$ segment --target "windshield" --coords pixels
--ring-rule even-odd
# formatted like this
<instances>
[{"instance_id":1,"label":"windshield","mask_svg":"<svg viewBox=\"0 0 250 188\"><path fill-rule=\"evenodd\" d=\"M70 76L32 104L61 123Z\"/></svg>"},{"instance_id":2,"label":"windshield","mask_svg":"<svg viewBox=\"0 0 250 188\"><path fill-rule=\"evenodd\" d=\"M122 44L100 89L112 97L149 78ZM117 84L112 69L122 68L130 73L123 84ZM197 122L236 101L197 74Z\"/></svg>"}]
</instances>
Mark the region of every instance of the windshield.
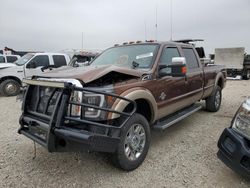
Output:
<instances>
[{"instance_id":1,"label":"windshield","mask_svg":"<svg viewBox=\"0 0 250 188\"><path fill-rule=\"evenodd\" d=\"M106 65L114 65L129 68L139 68L146 69L150 68L153 61L153 59L156 53L157 47L159 45L151 44L140 44L136 45L124 46L119 47L111 48L103 52L102 54L92 61L91 66Z\"/></svg>"},{"instance_id":2,"label":"windshield","mask_svg":"<svg viewBox=\"0 0 250 188\"><path fill-rule=\"evenodd\" d=\"M15 62L16 65L21 66L28 62L34 55L35 54L29 54L31 53L27 54L22 57L16 61Z\"/></svg>"}]
</instances>

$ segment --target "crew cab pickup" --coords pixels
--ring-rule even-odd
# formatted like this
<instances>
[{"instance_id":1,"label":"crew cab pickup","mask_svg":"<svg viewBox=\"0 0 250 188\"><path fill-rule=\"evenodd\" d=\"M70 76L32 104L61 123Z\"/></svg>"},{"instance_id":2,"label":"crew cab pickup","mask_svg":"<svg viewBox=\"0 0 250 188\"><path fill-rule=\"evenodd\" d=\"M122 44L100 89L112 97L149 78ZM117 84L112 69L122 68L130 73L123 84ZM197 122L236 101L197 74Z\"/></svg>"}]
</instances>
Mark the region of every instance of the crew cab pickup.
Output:
<instances>
[{"instance_id":1,"label":"crew cab pickup","mask_svg":"<svg viewBox=\"0 0 250 188\"><path fill-rule=\"evenodd\" d=\"M19 94L21 86L22 79L25 78L30 78L34 75L37 75L43 72L43 70L50 68L55 68L66 65L69 63L70 59L68 55L60 53L28 53L22 57L10 66L10 65L3 67L0 66L0 93L4 95L5 96L14 96L18 94Z\"/></svg>"},{"instance_id":2,"label":"crew cab pickup","mask_svg":"<svg viewBox=\"0 0 250 188\"><path fill-rule=\"evenodd\" d=\"M218 111L221 105L222 93L226 80L226 72L225 67L217 65L204 66L200 63L199 56L193 45L179 42L138 42L131 44L126 44L109 48L103 52L91 62L89 66L81 67L63 67L26 80L27 88L23 100L22 114L20 118L20 127L18 132L44 146L50 152L73 151L80 150L95 151L113 153L113 160L118 167L128 171L135 169L144 161L150 146L151 129L163 130L202 108L196 101L205 100L207 110L213 112Z\"/></svg>"}]
</instances>

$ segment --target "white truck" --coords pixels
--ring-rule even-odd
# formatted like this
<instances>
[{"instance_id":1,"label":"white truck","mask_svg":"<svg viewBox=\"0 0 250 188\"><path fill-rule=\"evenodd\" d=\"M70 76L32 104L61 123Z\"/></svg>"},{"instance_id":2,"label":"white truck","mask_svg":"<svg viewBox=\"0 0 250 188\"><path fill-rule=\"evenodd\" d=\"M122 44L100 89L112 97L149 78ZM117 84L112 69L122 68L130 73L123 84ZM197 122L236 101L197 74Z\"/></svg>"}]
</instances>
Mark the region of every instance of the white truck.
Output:
<instances>
[{"instance_id":1,"label":"white truck","mask_svg":"<svg viewBox=\"0 0 250 188\"><path fill-rule=\"evenodd\" d=\"M14 64L14 66L1 68L0 71L0 93L5 96L13 96L17 95L20 91L22 84L22 79L25 78L30 78L34 75L38 75L44 71L44 70L48 70L50 69L68 65L70 58L68 55L61 53L29 53L18 59Z\"/></svg>"},{"instance_id":2,"label":"white truck","mask_svg":"<svg viewBox=\"0 0 250 188\"><path fill-rule=\"evenodd\" d=\"M238 75L240 75L243 79L247 79L246 80L250 78L250 61L249 56L246 55L244 47L236 47L234 48L216 48L215 51L215 64L225 65L227 69L227 73L229 77L235 77Z\"/></svg>"}]
</instances>

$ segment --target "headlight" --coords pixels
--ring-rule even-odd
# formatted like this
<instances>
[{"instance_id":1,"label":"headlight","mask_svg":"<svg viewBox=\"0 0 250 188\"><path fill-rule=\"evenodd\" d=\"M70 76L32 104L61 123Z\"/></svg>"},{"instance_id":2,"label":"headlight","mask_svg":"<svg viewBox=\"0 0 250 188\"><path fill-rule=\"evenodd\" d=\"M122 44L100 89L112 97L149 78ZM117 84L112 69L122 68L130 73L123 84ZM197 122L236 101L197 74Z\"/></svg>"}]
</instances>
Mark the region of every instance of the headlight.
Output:
<instances>
[{"instance_id":1,"label":"headlight","mask_svg":"<svg viewBox=\"0 0 250 188\"><path fill-rule=\"evenodd\" d=\"M83 101L83 103L99 107L103 107L104 105L104 95L98 94L84 94ZM83 116L85 117L92 118L96 118L100 116L101 112L101 110L95 108L85 107L84 108L83 112L84 112Z\"/></svg>"},{"instance_id":2,"label":"headlight","mask_svg":"<svg viewBox=\"0 0 250 188\"><path fill-rule=\"evenodd\" d=\"M104 95L99 94L85 93L84 96L82 92L74 91L74 92L71 97L71 101L74 102L80 103L87 104L99 107L104 107L105 100L104 99ZM75 117L97 118L100 116L102 111L98 109L89 107L85 107L80 105L73 105L73 104L69 106L68 114Z\"/></svg>"},{"instance_id":3,"label":"headlight","mask_svg":"<svg viewBox=\"0 0 250 188\"><path fill-rule=\"evenodd\" d=\"M241 106L238 111L235 118L233 123L232 128L236 131L250 140L250 98L248 98Z\"/></svg>"},{"instance_id":4,"label":"headlight","mask_svg":"<svg viewBox=\"0 0 250 188\"><path fill-rule=\"evenodd\" d=\"M68 110L68 114L70 114L72 116L76 117L80 117L81 115L81 106L79 105L70 105ZM82 101L82 92L74 91L71 96L71 100L70 98L71 101L81 103Z\"/></svg>"}]
</instances>

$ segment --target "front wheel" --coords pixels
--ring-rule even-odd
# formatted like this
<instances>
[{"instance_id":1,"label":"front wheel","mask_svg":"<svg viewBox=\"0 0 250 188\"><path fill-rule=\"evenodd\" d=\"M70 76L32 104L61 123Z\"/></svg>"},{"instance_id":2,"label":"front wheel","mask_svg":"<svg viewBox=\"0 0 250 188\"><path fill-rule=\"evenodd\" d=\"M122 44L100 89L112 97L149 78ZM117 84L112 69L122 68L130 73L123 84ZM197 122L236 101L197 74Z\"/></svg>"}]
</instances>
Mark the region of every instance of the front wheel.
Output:
<instances>
[{"instance_id":1,"label":"front wheel","mask_svg":"<svg viewBox=\"0 0 250 188\"><path fill-rule=\"evenodd\" d=\"M113 161L115 165L124 170L129 171L133 170L140 166L146 157L149 148L151 135L150 134L150 130L149 125L145 117L139 114L135 113L125 125L121 134L121 139L116 152L113 155Z\"/></svg>"},{"instance_id":2,"label":"front wheel","mask_svg":"<svg viewBox=\"0 0 250 188\"><path fill-rule=\"evenodd\" d=\"M3 94L5 96L17 96L15 95L19 94L20 90L20 85L16 80L10 79L6 79L8 80L4 80L0 85L1 94Z\"/></svg>"},{"instance_id":3,"label":"front wheel","mask_svg":"<svg viewBox=\"0 0 250 188\"><path fill-rule=\"evenodd\" d=\"M211 95L212 96L209 96L206 100L206 110L210 111L211 112L217 112L220 108L222 98L222 94L221 89L219 86L215 86L215 88Z\"/></svg>"}]
</instances>

